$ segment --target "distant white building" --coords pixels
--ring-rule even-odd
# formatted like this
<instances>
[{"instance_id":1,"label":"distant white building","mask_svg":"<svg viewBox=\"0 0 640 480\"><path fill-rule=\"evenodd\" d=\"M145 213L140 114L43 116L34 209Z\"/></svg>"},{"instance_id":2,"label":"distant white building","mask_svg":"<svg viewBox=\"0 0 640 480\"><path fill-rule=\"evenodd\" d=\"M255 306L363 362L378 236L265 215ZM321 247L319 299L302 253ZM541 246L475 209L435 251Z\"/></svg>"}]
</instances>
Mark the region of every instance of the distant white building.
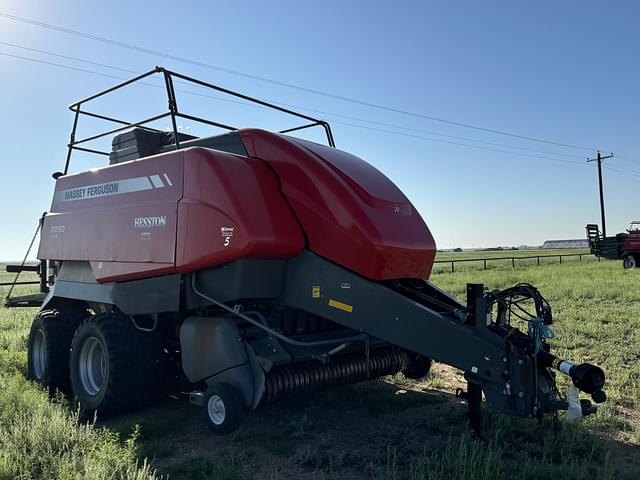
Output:
<instances>
[{"instance_id":1,"label":"distant white building","mask_svg":"<svg viewBox=\"0 0 640 480\"><path fill-rule=\"evenodd\" d=\"M569 248L588 248L589 244L587 239L573 239L571 240L546 240L542 246L543 249Z\"/></svg>"}]
</instances>

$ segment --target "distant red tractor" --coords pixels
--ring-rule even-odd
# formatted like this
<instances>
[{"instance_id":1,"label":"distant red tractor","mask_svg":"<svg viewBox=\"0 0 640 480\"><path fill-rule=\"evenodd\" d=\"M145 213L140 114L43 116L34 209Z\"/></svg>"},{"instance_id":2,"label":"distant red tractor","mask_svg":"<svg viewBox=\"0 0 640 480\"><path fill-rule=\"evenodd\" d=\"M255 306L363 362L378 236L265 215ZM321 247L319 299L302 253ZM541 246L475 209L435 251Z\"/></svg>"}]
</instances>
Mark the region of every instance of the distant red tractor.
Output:
<instances>
[{"instance_id":1,"label":"distant red tractor","mask_svg":"<svg viewBox=\"0 0 640 480\"><path fill-rule=\"evenodd\" d=\"M602 237L597 224L588 224L586 227L589 244L592 253L599 257L609 259L622 259L624 269L632 269L636 267L640 261L640 221L632 221L626 233L620 233L611 237Z\"/></svg>"}]
</instances>

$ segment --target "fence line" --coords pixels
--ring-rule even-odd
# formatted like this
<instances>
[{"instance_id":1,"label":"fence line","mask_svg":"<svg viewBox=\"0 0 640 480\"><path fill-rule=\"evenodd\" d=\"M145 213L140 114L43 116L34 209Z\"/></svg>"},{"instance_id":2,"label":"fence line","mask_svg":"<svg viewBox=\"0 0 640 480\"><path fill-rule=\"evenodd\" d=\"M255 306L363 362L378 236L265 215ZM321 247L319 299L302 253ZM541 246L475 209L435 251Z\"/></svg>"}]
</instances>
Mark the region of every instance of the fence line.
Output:
<instances>
[{"instance_id":1,"label":"fence line","mask_svg":"<svg viewBox=\"0 0 640 480\"><path fill-rule=\"evenodd\" d=\"M38 281L19 281L17 282L6 282L0 283L0 286L10 286L15 284L16 285L26 285L39 284L42 282Z\"/></svg>"},{"instance_id":2,"label":"fence line","mask_svg":"<svg viewBox=\"0 0 640 480\"><path fill-rule=\"evenodd\" d=\"M439 260L434 260L436 264L441 263L451 264L451 273L455 273L455 264L465 262L483 262L483 269L487 271L487 262L490 261L511 260L513 269L516 265L516 260L525 260L536 259L538 267L540 264L540 258L559 258L559 263L562 264L563 257L579 257L579 261L582 261L583 256L594 256L590 253L570 253L568 254L535 255L530 256L502 257L491 257L467 259ZM597 257L599 262L601 257Z\"/></svg>"},{"instance_id":3,"label":"fence line","mask_svg":"<svg viewBox=\"0 0 640 480\"><path fill-rule=\"evenodd\" d=\"M516 260L525 260L536 259L538 267L540 264L540 258L559 258L559 263L562 264L563 257L579 257L579 261L582 261L583 256L594 256L590 253L572 253L568 254L561 254L541 255L506 257L490 257L466 259L440 260L435 260L433 264L451 264L451 273L455 273L455 263L472 262L483 262L483 269L487 271L487 261L498 261L511 260L513 269L516 265ZM39 281L25 281L15 283L16 285L39 284ZM0 283L0 286L5 286L12 285L14 282L8 282L4 283ZM596 257L599 262L601 257Z\"/></svg>"}]
</instances>

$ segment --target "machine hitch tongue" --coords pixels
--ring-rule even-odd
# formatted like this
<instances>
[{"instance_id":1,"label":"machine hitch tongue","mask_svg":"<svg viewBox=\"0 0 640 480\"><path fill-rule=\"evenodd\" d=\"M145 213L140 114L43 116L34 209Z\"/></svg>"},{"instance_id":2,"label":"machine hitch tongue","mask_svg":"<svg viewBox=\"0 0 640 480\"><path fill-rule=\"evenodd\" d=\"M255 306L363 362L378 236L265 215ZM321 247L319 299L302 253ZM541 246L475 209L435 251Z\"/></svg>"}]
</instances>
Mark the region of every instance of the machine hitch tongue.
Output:
<instances>
[{"instance_id":1,"label":"machine hitch tongue","mask_svg":"<svg viewBox=\"0 0 640 480\"><path fill-rule=\"evenodd\" d=\"M554 413L560 410L569 410L568 419L589 415L596 412L596 406L588 399L579 400L578 390L590 395L593 402L597 404L607 400L604 390L605 374L599 367L588 363L578 365L549 353L550 347L546 340L554 337L549 327L553 322L551 307L537 289L529 284L521 283L509 288L485 293L482 284L467 284L467 306L460 318L464 325L479 334L489 336L496 335L496 339L502 339L504 350L501 355L502 374L498 378L487 369L479 369L474 366L464 373L468 390L457 389L456 395L467 402L470 428L475 436L480 435L480 406L483 392L490 406L499 410L520 416L533 416L541 420L544 413ZM556 386L555 377L550 370L556 370L571 378L573 385L566 398L560 395ZM524 332L511 325L512 316L526 321L528 329ZM490 361L486 355L483 360Z\"/></svg>"},{"instance_id":2,"label":"machine hitch tongue","mask_svg":"<svg viewBox=\"0 0 640 480\"><path fill-rule=\"evenodd\" d=\"M587 363L576 365L569 361L561 359L545 351L539 351L537 355L539 361L542 366L554 369L568 376L572 379L573 385L580 390L590 395L595 403L603 403L606 399L606 395L604 391L605 375L602 369L594 365Z\"/></svg>"}]
</instances>

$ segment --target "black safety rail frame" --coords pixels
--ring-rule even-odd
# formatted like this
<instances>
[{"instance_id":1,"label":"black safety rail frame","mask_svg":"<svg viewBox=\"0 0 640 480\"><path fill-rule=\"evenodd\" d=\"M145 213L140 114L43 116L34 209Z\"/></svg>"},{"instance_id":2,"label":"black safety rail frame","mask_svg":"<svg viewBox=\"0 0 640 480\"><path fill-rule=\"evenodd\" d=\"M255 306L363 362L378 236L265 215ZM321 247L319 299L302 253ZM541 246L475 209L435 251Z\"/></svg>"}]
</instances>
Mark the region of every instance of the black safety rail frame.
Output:
<instances>
[{"instance_id":1,"label":"black safety rail frame","mask_svg":"<svg viewBox=\"0 0 640 480\"><path fill-rule=\"evenodd\" d=\"M154 131L161 131L144 125L170 116L176 150L180 148L180 141L176 118L181 118L231 131L239 130L238 128L217 122L184 113L179 110L174 87L174 78L176 78L204 87L293 116L309 121L310 123L279 131L279 133L287 133L313 127L320 126L324 129L329 147L336 147L331 128L328 122L261 100L203 81L157 66L154 69L113 86L107 89L83 99L69 106L70 110L75 114L68 148L64 171L61 175L67 175L73 149L95 154L109 156L109 152L104 152L79 145L105 137L133 127L142 127ZM81 107L91 101L156 74L163 74L168 104L168 111L136 122L130 122L83 110ZM81 115L92 117L121 125L120 127L79 139L75 139L79 119Z\"/></svg>"}]
</instances>

